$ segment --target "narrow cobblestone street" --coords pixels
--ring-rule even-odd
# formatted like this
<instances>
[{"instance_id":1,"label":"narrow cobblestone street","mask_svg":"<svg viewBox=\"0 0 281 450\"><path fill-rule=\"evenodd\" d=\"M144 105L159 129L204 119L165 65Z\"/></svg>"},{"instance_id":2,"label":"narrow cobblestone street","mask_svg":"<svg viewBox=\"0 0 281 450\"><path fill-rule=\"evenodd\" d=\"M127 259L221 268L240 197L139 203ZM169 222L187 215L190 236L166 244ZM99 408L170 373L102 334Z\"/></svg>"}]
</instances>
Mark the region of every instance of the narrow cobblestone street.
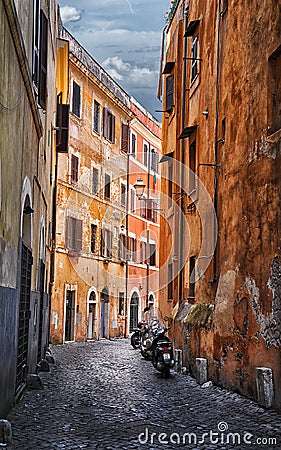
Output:
<instances>
[{"instance_id":1,"label":"narrow cobblestone street","mask_svg":"<svg viewBox=\"0 0 281 450\"><path fill-rule=\"evenodd\" d=\"M20 403L13 409L8 418L12 422L13 438L13 445L7 448L17 450L68 449L175 449L179 448L206 449L281 449L281 436L280 413L272 410L266 411L253 402L238 395L213 386L202 389L191 377L173 372L170 378L166 379L156 372L151 363L143 359L138 351L132 349L127 339L69 344L52 348L56 362L49 373L41 374L44 386L44 390L32 390L26 391Z\"/></svg>"}]
</instances>

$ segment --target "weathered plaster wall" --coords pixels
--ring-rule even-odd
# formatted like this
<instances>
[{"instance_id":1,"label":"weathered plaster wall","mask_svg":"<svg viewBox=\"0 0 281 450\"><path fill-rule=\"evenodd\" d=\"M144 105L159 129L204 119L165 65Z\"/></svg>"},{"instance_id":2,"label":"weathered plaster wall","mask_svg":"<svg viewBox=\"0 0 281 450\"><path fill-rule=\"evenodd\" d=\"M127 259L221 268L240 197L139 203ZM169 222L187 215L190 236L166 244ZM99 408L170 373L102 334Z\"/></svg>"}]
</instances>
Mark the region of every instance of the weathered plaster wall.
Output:
<instances>
[{"instance_id":1,"label":"weathered plaster wall","mask_svg":"<svg viewBox=\"0 0 281 450\"><path fill-rule=\"evenodd\" d=\"M228 1L228 8L224 10L217 9L220 2L204 2L200 0L189 0L188 21L199 20L198 28L199 52L199 74L193 86L189 86L191 63L187 63L187 92L184 127L196 125L196 172L214 202L215 198L214 185L217 189L217 203L216 212L218 223L216 254L216 267L213 259L201 279L196 283L195 298L191 303L210 305L213 309L209 317L207 326L196 319L190 309L185 320L181 315L181 306L178 315L174 314L175 330L175 342L185 348L185 361L193 374L195 357L204 357L208 359L209 375L215 382L257 399L255 367L264 366L272 369L275 389L274 406L281 406L280 313L280 157L281 133L277 127L280 108L279 102L280 80L275 72L280 68L281 20L280 4L262 1L240 2ZM176 145L175 132L180 123L175 124L163 114L163 147L167 152ZM196 215L187 219L193 240L189 254L198 257L201 245ZM177 48L170 43L176 42L177 37L168 36L167 57L177 61ZM185 159L189 166L189 138L185 143ZM179 17L175 18L168 30L177 30ZM180 79L182 72L177 74L178 90L184 89ZM261 40L262 30L267 30L267 42ZM187 264L185 275L188 289L189 268ZM192 36L188 40L188 56L190 56ZM219 168L205 165L217 162ZM272 93L277 103L272 104ZM167 193L167 184L162 184ZM174 288L175 297L178 291Z\"/></svg>"}]
</instances>

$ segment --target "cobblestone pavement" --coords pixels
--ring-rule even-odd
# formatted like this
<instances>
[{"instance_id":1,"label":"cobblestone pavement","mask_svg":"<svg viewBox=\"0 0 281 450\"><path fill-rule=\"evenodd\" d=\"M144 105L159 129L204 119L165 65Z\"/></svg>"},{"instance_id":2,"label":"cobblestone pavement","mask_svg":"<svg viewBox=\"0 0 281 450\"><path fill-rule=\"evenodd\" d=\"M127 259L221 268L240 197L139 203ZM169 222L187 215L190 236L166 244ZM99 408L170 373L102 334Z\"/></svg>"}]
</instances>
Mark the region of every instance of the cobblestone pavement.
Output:
<instances>
[{"instance_id":1,"label":"cobblestone pavement","mask_svg":"<svg viewBox=\"0 0 281 450\"><path fill-rule=\"evenodd\" d=\"M180 448L197 449L281 449L281 433L280 414L276 411L262 409L256 404L238 395L213 386L202 389L191 377L173 372L170 378L162 378L149 361L144 361L139 352L130 347L128 340L119 340L69 344L52 348L56 362L49 373L41 374L45 389L26 391L20 403L13 409L8 418L12 422L13 442L9 449L31 450L56 449L157 449L176 449ZM276 444L270 439L276 439Z\"/></svg>"}]
</instances>

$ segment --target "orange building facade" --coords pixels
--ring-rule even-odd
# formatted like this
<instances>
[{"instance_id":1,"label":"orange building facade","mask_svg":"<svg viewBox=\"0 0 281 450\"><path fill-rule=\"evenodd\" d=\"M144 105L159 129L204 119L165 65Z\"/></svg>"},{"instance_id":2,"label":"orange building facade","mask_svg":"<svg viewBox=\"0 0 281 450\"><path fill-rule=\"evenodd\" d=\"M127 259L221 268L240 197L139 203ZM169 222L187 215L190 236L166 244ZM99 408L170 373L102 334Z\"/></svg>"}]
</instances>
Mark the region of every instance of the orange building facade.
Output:
<instances>
[{"instance_id":1,"label":"orange building facade","mask_svg":"<svg viewBox=\"0 0 281 450\"><path fill-rule=\"evenodd\" d=\"M145 256L139 261L141 232L148 226L154 231L150 241L157 244L159 225L145 217L137 217L137 198L133 196L135 178L131 171L136 170L145 175L151 169L142 164L144 140L147 144L148 158L152 149L159 154L160 142L160 126L140 105L136 106L128 95L64 28L60 36L69 43L69 82L67 102L70 106L69 135L68 153L58 153L57 171L55 269L51 311L51 342L59 343L126 336L141 316L147 284L145 279L147 272L155 274L153 285L149 286L149 294L153 302L157 302L158 280L154 246L154 259L150 258L151 265L147 265ZM158 173L156 169L151 176L159 189L160 183ZM127 216L128 206L135 205Z\"/></svg>"},{"instance_id":2,"label":"orange building facade","mask_svg":"<svg viewBox=\"0 0 281 450\"><path fill-rule=\"evenodd\" d=\"M157 307L158 303L159 275L159 258L160 196L160 183L159 162L161 154L161 128L158 121L152 116L133 99L131 98L130 108L135 116L130 125L130 141L128 180L128 239L129 255L127 281L128 303L128 333L134 328L142 317L143 308L152 305ZM137 185L140 180L144 183L140 193Z\"/></svg>"}]
</instances>

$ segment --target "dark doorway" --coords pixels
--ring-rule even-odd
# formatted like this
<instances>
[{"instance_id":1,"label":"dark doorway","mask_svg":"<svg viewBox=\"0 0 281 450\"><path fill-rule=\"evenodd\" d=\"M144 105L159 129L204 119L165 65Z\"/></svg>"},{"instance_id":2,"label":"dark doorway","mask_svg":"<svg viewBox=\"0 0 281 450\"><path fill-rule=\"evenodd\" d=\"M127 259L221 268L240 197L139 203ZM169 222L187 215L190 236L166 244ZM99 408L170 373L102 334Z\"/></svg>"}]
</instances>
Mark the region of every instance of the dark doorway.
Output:
<instances>
[{"instance_id":1,"label":"dark doorway","mask_svg":"<svg viewBox=\"0 0 281 450\"><path fill-rule=\"evenodd\" d=\"M138 319L139 300L139 296L138 295L136 292L134 292L131 299L130 306L130 332L135 328L137 327Z\"/></svg>"},{"instance_id":2,"label":"dark doorway","mask_svg":"<svg viewBox=\"0 0 281 450\"><path fill-rule=\"evenodd\" d=\"M20 286L19 316L18 333L18 345L16 381L16 391L18 391L25 380L27 373L28 342L30 313L31 276L33 259L31 250L26 245L22 243L21 252L21 263Z\"/></svg>"},{"instance_id":3,"label":"dark doorway","mask_svg":"<svg viewBox=\"0 0 281 450\"><path fill-rule=\"evenodd\" d=\"M101 295L100 317L100 337L103 338L108 338L109 336L109 296L108 289L104 288Z\"/></svg>"},{"instance_id":4,"label":"dark doorway","mask_svg":"<svg viewBox=\"0 0 281 450\"><path fill-rule=\"evenodd\" d=\"M65 315L66 313L65 320L65 341L73 341L74 339L74 331L75 311L75 291L67 290L66 293L66 310Z\"/></svg>"},{"instance_id":5,"label":"dark doorway","mask_svg":"<svg viewBox=\"0 0 281 450\"><path fill-rule=\"evenodd\" d=\"M95 339L96 337L96 309L97 301L96 294L93 290L90 294L89 303L88 325L88 339Z\"/></svg>"},{"instance_id":6,"label":"dark doorway","mask_svg":"<svg viewBox=\"0 0 281 450\"><path fill-rule=\"evenodd\" d=\"M43 324L43 320L44 304L43 306L44 298L44 293L45 271L45 265L41 259L40 259L39 263L38 284L38 289L40 294L39 307L39 319L38 340L38 349L37 360L38 362L42 359L43 355L42 342Z\"/></svg>"}]
</instances>

